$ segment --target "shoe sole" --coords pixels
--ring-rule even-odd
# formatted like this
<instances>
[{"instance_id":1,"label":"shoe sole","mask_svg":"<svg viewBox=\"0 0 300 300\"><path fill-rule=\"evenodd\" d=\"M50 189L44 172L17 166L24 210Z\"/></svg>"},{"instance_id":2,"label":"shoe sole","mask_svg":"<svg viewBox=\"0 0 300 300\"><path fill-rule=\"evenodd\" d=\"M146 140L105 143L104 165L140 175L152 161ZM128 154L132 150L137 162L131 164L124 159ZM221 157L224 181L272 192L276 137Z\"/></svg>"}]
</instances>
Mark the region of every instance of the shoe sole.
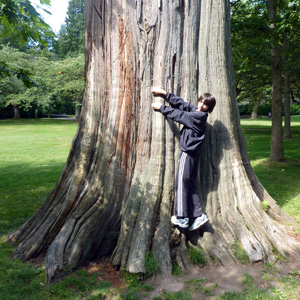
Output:
<instances>
[{"instance_id":1,"label":"shoe sole","mask_svg":"<svg viewBox=\"0 0 300 300\"><path fill-rule=\"evenodd\" d=\"M207 219L201 223L196 227L191 229L190 227L189 230L189 231L193 231L199 228L209 221L209 219Z\"/></svg>"}]
</instances>

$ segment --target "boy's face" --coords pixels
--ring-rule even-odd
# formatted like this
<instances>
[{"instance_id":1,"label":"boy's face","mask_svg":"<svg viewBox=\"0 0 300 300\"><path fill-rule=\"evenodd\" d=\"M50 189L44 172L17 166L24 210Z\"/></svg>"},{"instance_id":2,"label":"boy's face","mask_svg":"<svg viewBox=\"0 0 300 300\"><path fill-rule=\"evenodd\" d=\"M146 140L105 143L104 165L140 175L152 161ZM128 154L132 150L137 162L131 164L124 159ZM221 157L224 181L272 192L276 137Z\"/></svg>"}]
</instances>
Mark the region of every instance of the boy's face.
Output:
<instances>
[{"instance_id":1,"label":"boy's face","mask_svg":"<svg viewBox=\"0 0 300 300\"><path fill-rule=\"evenodd\" d=\"M207 111L208 110L208 106L202 102L204 101L202 100L201 99L198 103L198 110L201 111Z\"/></svg>"}]
</instances>

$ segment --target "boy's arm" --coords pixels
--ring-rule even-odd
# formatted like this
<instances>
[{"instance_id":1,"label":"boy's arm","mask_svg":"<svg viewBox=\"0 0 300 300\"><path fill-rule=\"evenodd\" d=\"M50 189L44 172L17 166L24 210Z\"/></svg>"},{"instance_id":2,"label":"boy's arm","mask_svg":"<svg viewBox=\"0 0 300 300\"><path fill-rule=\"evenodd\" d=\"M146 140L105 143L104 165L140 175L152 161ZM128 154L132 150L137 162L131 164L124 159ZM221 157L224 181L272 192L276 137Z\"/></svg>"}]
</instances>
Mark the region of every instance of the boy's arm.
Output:
<instances>
[{"instance_id":1,"label":"boy's arm","mask_svg":"<svg viewBox=\"0 0 300 300\"><path fill-rule=\"evenodd\" d=\"M187 127L197 131L199 130L199 124L203 122L203 118L195 118L195 117L194 113L184 111L164 105L160 105L159 111L166 117L186 126ZM197 114L201 114L201 112L197 112ZM152 107L156 110L158 109L156 108Z\"/></svg>"},{"instance_id":2,"label":"boy's arm","mask_svg":"<svg viewBox=\"0 0 300 300\"><path fill-rule=\"evenodd\" d=\"M179 97L172 93L167 92L162 89L155 87L154 88L153 86L152 91L153 96L157 97L158 96L162 97L174 108L176 108L185 111L192 111L197 108L196 106L184 101L183 99Z\"/></svg>"},{"instance_id":3,"label":"boy's arm","mask_svg":"<svg viewBox=\"0 0 300 300\"><path fill-rule=\"evenodd\" d=\"M167 93L165 90L164 90L160 88L154 87L152 87L151 91L153 95L153 96L158 97L156 96L165 97Z\"/></svg>"},{"instance_id":4,"label":"boy's arm","mask_svg":"<svg viewBox=\"0 0 300 300\"><path fill-rule=\"evenodd\" d=\"M185 101L181 98L172 93L168 92L167 92L164 98L173 108L179 109L184 111L188 111L188 112L192 111L197 108L195 105L190 104L190 103Z\"/></svg>"}]
</instances>

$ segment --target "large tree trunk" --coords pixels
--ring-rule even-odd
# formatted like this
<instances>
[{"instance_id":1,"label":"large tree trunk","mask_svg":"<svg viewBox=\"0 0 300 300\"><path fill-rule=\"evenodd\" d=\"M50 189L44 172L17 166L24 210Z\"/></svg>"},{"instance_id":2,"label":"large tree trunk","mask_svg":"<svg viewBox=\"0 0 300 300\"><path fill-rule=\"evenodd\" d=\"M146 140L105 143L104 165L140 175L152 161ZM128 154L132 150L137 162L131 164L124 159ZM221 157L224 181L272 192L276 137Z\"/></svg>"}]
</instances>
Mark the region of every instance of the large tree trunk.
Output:
<instances>
[{"instance_id":1,"label":"large tree trunk","mask_svg":"<svg viewBox=\"0 0 300 300\"><path fill-rule=\"evenodd\" d=\"M271 143L270 160L279 161L284 159L283 141L282 122L282 61L277 36L275 32L276 26L275 27L276 11L277 10L275 0L267 0L268 17L270 22L271 40L271 51L272 73L272 122Z\"/></svg>"},{"instance_id":2,"label":"large tree trunk","mask_svg":"<svg viewBox=\"0 0 300 300\"><path fill-rule=\"evenodd\" d=\"M144 257L151 250L160 264L162 272L170 274L173 260L187 261L184 250L188 241L202 248L206 256L226 265L236 261L231 246L234 241L239 240L252 262L270 259L274 259L274 249L284 256L298 257L300 252L299 244L286 234L286 229L281 223L293 222L280 209L259 183L250 165L247 155L245 141L240 127L238 110L234 92L234 82L231 57L229 1L219 0L193 1L105 1L87 0L86 5L86 89L78 131L74 139L67 163L55 188L39 211L24 225L8 237L20 243L13 256L27 260L46 251L46 269L49 282L65 265L74 268L103 255L111 255L112 264L125 268L131 272L145 272ZM174 194L174 175L179 152L178 145L179 128L151 109L152 96L149 89L153 85L171 90L194 103L201 92L211 92L217 98L217 106L209 119L200 170L200 189L204 207L210 219L210 225L197 232L187 233L172 229L170 221ZM261 200L269 201L270 207L268 213L263 211Z\"/></svg>"}]
</instances>

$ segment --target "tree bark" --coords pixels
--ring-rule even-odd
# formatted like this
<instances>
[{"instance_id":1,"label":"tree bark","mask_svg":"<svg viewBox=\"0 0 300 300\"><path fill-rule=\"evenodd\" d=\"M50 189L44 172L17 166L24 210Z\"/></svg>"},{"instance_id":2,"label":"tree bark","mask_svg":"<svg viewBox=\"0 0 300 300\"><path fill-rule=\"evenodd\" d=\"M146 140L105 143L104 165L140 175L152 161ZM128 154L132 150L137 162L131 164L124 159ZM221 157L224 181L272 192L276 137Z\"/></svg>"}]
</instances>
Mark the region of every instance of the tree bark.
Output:
<instances>
[{"instance_id":1,"label":"tree bark","mask_svg":"<svg viewBox=\"0 0 300 300\"><path fill-rule=\"evenodd\" d=\"M13 119L20 119L21 117L20 109L19 105L14 105L13 107L14 111L14 115Z\"/></svg>"},{"instance_id":2,"label":"tree bark","mask_svg":"<svg viewBox=\"0 0 300 300\"><path fill-rule=\"evenodd\" d=\"M55 188L39 211L19 229L9 235L9 239L20 242L13 256L25 260L46 252L46 269L48 280L52 280L60 270L67 266L74 268L104 255L111 255L111 263L135 273L145 272L144 257L151 250L159 263L163 273L170 274L174 260L187 265L186 246L190 243L202 248L206 256L227 265L237 261L232 250L232 243L239 239L251 262L274 260L274 249L284 256L299 257L300 251L299 244L287 234L285 224L294 222L277 205L260 184L251 167L247 154L245 141L241 130L236 99L231 54L229 1L219 0L193 1L121 1L87 0L86 5L86 88L78 130L73 142L67 163ZM179 153L178 144L179 129L174 123L166 121L161 114L153 112L151 106L153 99L150 89L152 85L172 91L194 103L202 92L210 92L217 98L217 106L209 118L206 137L201 158L199 185L204 208L211 223L196 232L181 232L171 227L170 220L174 195L174 174ZM261 200L269 201L270 207L268 213L263 211Z\"/></svg>"},{"instance_id":3,"label":"tree bark","mask_svg":"<svg viewBox=\"0 0 300 300\"><path fill-rule=\"evenodd\" d=\"M285 104L285 113L284 132L284 138L291 138L291 122L290 103L290 75L288 70L285 70L284 73L284 86Z\"/></svg>"},{"instance_id":4,"label":"tree bark","mask_svg":"<svg viewBox=\"0 0 300 300\"><path fill-rule=\"evenodd\" d=\"M76 105L75 108L75 116L76 120L80 120L79 119L81 112L81 105Z\"/></svg>"},{"instance_id":5,"label":"tree bark","mask_svg":"<svg viewBox=\"0 0 300 300\"><path fill-rule=\"evenodd\" d=\"M261 102L254 102L254 104L252 110L251 119L256 119L258 114L258 110L260 103Z\"/></svg>"},{"instance_id":6,"label":"tree bark","mask_svg":"<svg viewBox=\"0 0 300 300\"><path fill-rule=\"evenodd\" d=\"M282 62L281 55L278 42L275 31L276 5L275 0L267 0L268 17L270 22L271 40L271 51L272 73L272 122L271 143L270 160L277 161L284 160L283 140L282 123Z\"/></svg>"},{"instance_id":7,"label":"tree bark","mask_svg":"<svg viewBox=\"0 0 300 300\"><path fill-rule=\"evenodd\" d=\"M285 112L284 131L284 138L289 139L287 138L291 138L291 126L290 101L290 96L291 92L290 87L290 73L287 66L288 60L286 56L284 58L284 90L285 108ZM284 41L283 45L286 52L288 48L288 41L286 33L284 36Z\"/></svg>"}]
</instances>

